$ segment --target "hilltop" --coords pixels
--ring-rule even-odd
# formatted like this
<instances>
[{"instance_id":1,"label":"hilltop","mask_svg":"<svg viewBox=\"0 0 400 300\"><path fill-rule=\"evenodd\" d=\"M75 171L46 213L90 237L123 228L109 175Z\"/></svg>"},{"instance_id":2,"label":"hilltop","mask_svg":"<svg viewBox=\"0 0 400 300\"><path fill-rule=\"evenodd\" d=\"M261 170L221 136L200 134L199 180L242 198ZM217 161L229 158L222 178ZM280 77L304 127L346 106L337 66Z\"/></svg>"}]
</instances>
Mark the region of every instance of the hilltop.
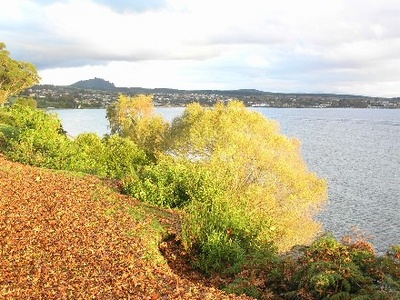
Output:
<instances>
[{"instance_id":1,"label":"hilltop","mask_svg":"<svg viewBox=\"0 0 400 300\"><path fill-rule=\"evenodd\" d=\"M105 91L115 91L116 89L115 85L112 83L103 79L95 77L95 78L87 80L81 80L69 86L75 88L87 89Z\"/></svg>"}]
</instances>

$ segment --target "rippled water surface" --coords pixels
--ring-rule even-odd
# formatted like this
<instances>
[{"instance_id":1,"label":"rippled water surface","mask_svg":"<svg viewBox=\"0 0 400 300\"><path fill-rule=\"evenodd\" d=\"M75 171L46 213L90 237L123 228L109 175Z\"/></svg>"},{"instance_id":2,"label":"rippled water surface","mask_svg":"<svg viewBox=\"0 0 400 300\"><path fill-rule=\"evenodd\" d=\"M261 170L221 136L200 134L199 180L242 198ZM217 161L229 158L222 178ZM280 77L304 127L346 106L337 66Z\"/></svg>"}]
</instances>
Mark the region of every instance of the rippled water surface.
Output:
<instances>
[{"instance_id":1,"label":"rippled water surface","mask_svg":"<svg viewBox=\"0 0 400 300\"><path fill-rule=\"evenodd\" d=\"M336 236L340 237L350 232L353 226L365 232L371 239L378 251L384 251L392 244L400 244L400 110L358 109L298 109L256 108L267 117L276 120L281 124L281 131L286 135L299 138L302 142L302 153L310 169L328 180L329 186L329 202L319 217L326 230L332 231ZM104 108L96 110L57 110L65 130L72 135L77 135L82 132L95 132L101 135L109 132ZM183 112L183 108L157 108L158 112L162 114L166 119L171 120Z\"/></svg>"},{"instance_id":2,"label":"rippled water surface","mask_svg":"<svg viewBox=\"0 0 400 300\"><path fill-rule=\"evenodd\" d=\"M400 244L400 110L337 109L260 109L262 113L268 117L280 121L281 129L286 135L298 137L302 142L302 153L310 169L328 180L329 186L329 202L319 218L323 223L326 230L330 230L338 237L348 234L352 225L370 235L378 251L383 251L391 244Z\"/></svg>"}]
</instances>

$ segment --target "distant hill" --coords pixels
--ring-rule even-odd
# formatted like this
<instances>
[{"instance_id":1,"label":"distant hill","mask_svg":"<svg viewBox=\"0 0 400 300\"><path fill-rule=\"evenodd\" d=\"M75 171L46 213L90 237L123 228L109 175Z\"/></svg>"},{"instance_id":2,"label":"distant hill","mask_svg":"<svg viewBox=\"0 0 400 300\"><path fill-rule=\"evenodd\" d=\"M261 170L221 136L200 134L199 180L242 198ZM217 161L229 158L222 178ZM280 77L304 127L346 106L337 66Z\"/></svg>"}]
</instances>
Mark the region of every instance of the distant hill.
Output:
<instances>
[{"instance_id":1,"label":"distant hill","mask_svg":"<svg viewBox=\"0 0 400 300\"><path fill-rule=\"evenodd\" d=\"M87 80L82 80L70 85L72 87L86 89L98 90L109 91L115 91L116 89L115 85L112 83L103 79L95 77L95 78Z\"/></svg>"}]
</instances>

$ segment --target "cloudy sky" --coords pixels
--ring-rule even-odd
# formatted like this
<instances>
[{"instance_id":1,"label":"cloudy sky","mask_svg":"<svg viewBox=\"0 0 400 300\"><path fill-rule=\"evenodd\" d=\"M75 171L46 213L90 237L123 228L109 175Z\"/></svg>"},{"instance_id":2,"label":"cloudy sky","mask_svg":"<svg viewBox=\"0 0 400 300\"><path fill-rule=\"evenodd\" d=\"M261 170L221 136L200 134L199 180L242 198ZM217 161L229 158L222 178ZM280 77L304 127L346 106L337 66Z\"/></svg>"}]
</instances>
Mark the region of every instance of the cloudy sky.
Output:
<instances>
[{"instance_id":1,"label":"cloudy sky","mask_svg":"<svg viewBox=\"0 0 400 300\"><path fill-rule=\"evenodd\" d=\"M232 89L251 88L274 92L308 92L347 93L373 96L396 97L400 95L400 1L396 0L167 0L11 0L0 9L0 41L5 43L12 58L35 63L44 84L68 85L77 81L98 77L105 79L120 87L163 87L185 89Z\"/></svg>"}]
</instances>

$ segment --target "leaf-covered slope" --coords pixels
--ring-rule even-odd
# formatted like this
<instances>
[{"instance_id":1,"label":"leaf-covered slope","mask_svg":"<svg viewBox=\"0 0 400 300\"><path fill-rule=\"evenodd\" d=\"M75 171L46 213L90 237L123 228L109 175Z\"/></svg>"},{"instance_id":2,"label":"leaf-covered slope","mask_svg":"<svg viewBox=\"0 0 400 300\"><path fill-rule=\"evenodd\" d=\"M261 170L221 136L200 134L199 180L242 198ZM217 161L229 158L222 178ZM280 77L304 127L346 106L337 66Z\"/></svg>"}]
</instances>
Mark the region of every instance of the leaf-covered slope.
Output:
<instances>
[{"instance_id":1,"label":"leaf-covered slope","mask_svg":"<svg viewBox=\"0 0 400 300\"><path fill-rule=\"evenodd\" d=\"M173 273L158 250L162 232L159 225L162 219L171 218L171 214L164 211L150 211L133 199L122 196L96 178L87 176L81 177L68 173L51 171L31 167L8 161L0 155L0 299L15 299L164 299L246 299L246 297L227 295L220 291L181 277Z\"/></svg>"}]
</instances>

